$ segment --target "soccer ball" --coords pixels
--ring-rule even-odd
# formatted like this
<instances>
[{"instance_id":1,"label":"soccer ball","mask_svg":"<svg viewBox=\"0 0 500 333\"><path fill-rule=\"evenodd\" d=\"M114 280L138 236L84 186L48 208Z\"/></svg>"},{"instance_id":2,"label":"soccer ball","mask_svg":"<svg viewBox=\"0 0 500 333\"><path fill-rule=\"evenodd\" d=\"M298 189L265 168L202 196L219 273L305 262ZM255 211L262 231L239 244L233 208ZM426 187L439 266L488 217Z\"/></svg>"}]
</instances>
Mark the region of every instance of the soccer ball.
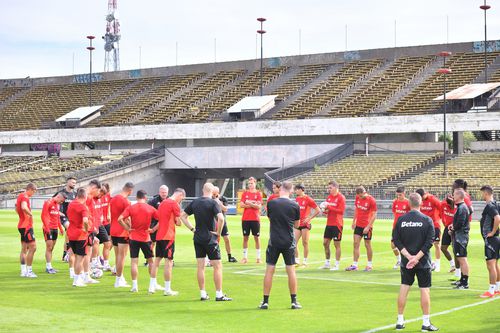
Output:
<instances>
[{"instance_id":1,"label":"soccer ball","mask_svg":"<svg viewBox=\"0 0 500 333\"><path fill-rule=\"evenodd\" d=\"M327 206L327 202L321 202L319 206L322 211L323 212L324 212L328 205Z\"/></svg>"},{"instance_id":2,"label":"soccer ball","mask_svg":"<svg viewBox=\"0 0 500 333\"><path fill-rule=\"evenodd\" d=\"M101 269L95 268L94 270L93 268L90 274L91 278L96 279L98 279L102 277L103 275L103 271Z\"/></svg>"}]
</instances>

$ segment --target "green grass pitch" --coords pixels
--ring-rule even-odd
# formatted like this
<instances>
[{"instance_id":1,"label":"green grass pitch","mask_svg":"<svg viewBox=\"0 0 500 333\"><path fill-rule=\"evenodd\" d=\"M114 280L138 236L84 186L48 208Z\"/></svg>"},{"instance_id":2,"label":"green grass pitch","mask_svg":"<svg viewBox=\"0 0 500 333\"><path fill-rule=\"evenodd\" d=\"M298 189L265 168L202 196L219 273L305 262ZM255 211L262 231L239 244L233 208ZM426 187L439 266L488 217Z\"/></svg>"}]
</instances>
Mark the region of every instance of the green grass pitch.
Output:
<instances>
[{"instance_id":1,"label":"green grass pitch","mask_svg":"<svg viewBox=\"0 0 500 333\"><path fill-rule=\"evenodd\" d=\"M162 293L147 295L149 278L146 267L139 268L139 294L131 294L128 289L113 288L114 277L107 272L99 284L81 288L72 288L66 264L60 261L63 241L57 243L53 263L59 274L52 275L45 274L44 245L39 216L34 224L38 247L33 268L39 277L35 279L19 278L19 237L16 227L17 219L13 211L0 211L0 332L76 331L81 332L286 332L360 332L394 324L396 319L396 299L398 291L399 273L393 270L394 258L390 250L390 221L377 221L374 230L374 272L346 272L342 270L352 262L352 233L349 220L344 231L341 271L335 272L319 270L324 258L322 243L322 237L325 221L322 217L314 220L310 243L309 268L298 268L299 300L305 308L296 311L289 309L290 303L284 268L279 264L270 299L270 309L266 311L256 309L262 297L262 285L264 266L255 264L255 253L251 239L248 264L229 264L223 248L224 268L224 292L234 298L234 302L216 302L210 267L206 269L207 289L212 300L208 302L200 302L196 279L194 252L189 231L183 227L178 228L172 287L181 293L178 297L164 297ZM471 266L470 290L461 291L451 290L447 260L441 260L442 272L433 274L433 287L431 291L432 313L437 314L431 321L444 332L500 332L499 297L484 303L478 296L488 287L487 274L483 257L483 245L478 230L478 223L473 223L469 255ZM228 217L234 256L241 260L241 230L239 217ZM405 318L410 320L421 316L418 288L414 287L410 293ZM264 256L268 237L268 220L262 219L262 252ZM407 324L406 332L420 331L421 319ZM126 261L125 277L130 284L129 260ZM361 268L367 262L364 255L360 261ZM157 281L163 283L162 270Z\"/></svg>"}]
</instances>

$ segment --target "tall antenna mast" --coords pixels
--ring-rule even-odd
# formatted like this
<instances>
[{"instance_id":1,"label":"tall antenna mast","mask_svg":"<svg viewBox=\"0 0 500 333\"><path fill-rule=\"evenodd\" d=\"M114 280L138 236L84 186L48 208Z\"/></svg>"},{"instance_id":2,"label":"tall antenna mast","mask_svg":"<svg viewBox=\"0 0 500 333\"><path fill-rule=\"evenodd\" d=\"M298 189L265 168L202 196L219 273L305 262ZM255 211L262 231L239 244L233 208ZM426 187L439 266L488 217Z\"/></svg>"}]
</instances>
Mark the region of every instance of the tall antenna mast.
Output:
<instances>
[{"instance_id":1,"label":"tall antenna mast","mask_svg":"<svg viewBox=\"0 0 500 333\"><path fill-rule=\"evenodd\" d=\"M121 38L120 29L120 24L117 15L117 0L108 0L108 13L106 16L106 34L102 37L105 42L104 49L105 49L105 53L104 72L114 71L118 71L120 69L119 50L119 42Z\"/></svg>"}]
</instances>

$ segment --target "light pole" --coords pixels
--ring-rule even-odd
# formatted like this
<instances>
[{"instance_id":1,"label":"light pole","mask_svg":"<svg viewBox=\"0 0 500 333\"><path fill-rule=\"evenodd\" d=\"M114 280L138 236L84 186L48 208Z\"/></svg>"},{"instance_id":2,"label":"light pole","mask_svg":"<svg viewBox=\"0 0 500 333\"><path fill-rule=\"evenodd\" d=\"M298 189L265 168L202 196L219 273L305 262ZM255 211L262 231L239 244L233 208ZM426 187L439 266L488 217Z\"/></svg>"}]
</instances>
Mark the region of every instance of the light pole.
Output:
<instances>
[{"instance_id":1,"label":"light pole","mask_svg":"<svg viewBox=\"0 0 500 333\"><path fill-rule=\"evenodd\" d=\"M260 34L261 44L260 42L261 50L260 69L260 96L263 96L263 36L266 32L267 31L263 30L263 24L266 20L266 19L261 17L256 20L260 22L260 29L256 32Z\"/></svg>"},{"instance_id":2,"label":"light pole","mask_svg":"<svg viewBox=\"0 0 500 333\"><path fill-rule=\"evenodd\" d=\"M90 56L90 66L89 85L89 107L93 106L92 105L92 52L95 48L92 45L92 40L96 37L91 35L90 35L85 38L89 39L89 46L86 48L89 50Z\"/></svg>"},{"instance_id":3,"label":"light pole","mask_svg":"<svg viewBox=\"0 0 500 333\"><path fill-rule=\"evenodd\" d=\"M447 144L448 146L447 139L447 120L446 122L447 108L446 92L447 88L447 78L446 76L452 72L450 68L446 68L446 58L451 56L451 52L443 51L438 54L443 57L443 67L438 70L438 74L442 74L443 78L443 98L444 102L443 115L443 154L444 158L443 171L443 175L447 177Z\"/></svg>"},{"instance_id":4,"label":"light pole","mask_svg":"<svg viewBox=\"0 0 500 333\"><path fill-rule=\"evenodd\" d=\"M486 11L492 7L486 4L486 0L484 0L484 5L479 6L484 12L484 62L485 70L484 68L485 76L484 83L488 83L487 66L487 15Z\"/></svg>"}]
</instances>

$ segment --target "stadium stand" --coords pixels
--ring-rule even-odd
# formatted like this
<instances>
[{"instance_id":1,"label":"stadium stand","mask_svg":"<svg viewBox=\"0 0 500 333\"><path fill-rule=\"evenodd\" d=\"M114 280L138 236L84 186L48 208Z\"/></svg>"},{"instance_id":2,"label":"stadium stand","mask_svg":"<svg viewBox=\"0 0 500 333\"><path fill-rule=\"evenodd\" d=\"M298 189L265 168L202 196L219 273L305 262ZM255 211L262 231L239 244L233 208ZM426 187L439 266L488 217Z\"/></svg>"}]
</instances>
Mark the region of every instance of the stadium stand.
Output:
<instances>
[{"instance_id":1,"label":"stadium stand","mask_svg":"<svg viewBox=\"0 0 500 333\"><path fill-rule=\"evenodd\" d=\"M327 183L331 180L335 180L341 184L342 190L346 196L353 196L355 186L364 185L367 189L371 189L403 176L408 173L417 169L422 168L438 159L440 155L433 153L411 153L405 154L375 153L367 156L357 154L351 155L336 162L323 165L310 172L295 177L290 180L296 183L304 183L308 194L316 198L321 198L325 196Z\"/></svg>"}]
</instances>

